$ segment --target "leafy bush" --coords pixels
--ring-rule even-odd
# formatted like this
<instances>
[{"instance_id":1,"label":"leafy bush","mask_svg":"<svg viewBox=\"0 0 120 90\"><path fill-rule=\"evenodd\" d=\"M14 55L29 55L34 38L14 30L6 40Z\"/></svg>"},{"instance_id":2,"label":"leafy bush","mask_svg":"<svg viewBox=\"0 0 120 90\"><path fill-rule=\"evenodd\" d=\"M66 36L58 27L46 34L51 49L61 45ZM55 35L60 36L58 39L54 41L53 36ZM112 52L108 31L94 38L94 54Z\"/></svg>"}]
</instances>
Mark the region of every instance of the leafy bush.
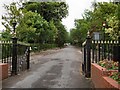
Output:
<instances>
[{"instance_id":1,"label":"leafy bush","mask_svg":"<svg viewBox=\"0 0 120 90\"><path fill-rule=\"evenodd\" d=\"M109 76L111 78L115 80L120 84L120 72L111 72Z\"/></svg>"},{"instance_id":2,"label":"leafy bush","mask_svg":"<svg viewBox=\"0 0 120 90\"><path fill-rule=\"evenodd\" d=\"M103 67L109 70L118 70L118 62L117 62L110 60L104 59L106 60L99 61L98 64Z\"/></svg>"},{"instance_id":3,"label":"leafy bush","mask_svg":"<svg viewBox=\"0 0 120 90\"><path fill-rule=\"evenodd\" d=\"M98 64L103 67L107 69L108 70L118 70L118 62L117 62L110 60L110 61L106 59L105 60L99 61ZM107 75L111 78L118 82L120 85L120 72L116 71L117 72L111 72L113 71L109 72L108 73Z\"/></svg>"}]
</instances>

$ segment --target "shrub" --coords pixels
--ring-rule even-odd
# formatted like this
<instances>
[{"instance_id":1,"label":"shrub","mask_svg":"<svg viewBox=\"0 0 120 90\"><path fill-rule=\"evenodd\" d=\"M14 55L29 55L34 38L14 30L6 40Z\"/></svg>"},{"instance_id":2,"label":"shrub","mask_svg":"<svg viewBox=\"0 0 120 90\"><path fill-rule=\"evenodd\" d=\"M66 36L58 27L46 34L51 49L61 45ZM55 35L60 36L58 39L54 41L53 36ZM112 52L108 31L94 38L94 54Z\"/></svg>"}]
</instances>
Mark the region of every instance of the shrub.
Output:
<instances>
[{"instance_id":1,"label":"shrub","mask_svg":"<svg viewBox=\"0 0 120 90\"><path fill-rule=\"evenodd\" d=\"M118 70L118 62L117 62L110 60L104 59L106 60L102 60L98 62L99 65L109 70Z\"/></svg>"},{"instance_id":2,"label":"shrub","mask_svg":"<svg viewBox=\"0 0 120 90\"><path fill-rule=\"evenodd\" d=\"M108 76L111 78L115 80L120 84L120 72L110 72L112 73Z\"/></svg>"},{"instance_id":3,"label":"shrub","mask_svg":"<svg viewBox=\"0 0 120 90\"><path fill-rule=\"evenodd\" d=\"M99 61L98 64L103 67L107 69L108 70L118 70L118 62L117 62L110 60L110 61L106 59L105 60ZM111 72L113 71L109 72L108 73L107 75L111 78L118 82L120 85L120 72L116 71L117 72Z\"/></svg>"}]
</instances>

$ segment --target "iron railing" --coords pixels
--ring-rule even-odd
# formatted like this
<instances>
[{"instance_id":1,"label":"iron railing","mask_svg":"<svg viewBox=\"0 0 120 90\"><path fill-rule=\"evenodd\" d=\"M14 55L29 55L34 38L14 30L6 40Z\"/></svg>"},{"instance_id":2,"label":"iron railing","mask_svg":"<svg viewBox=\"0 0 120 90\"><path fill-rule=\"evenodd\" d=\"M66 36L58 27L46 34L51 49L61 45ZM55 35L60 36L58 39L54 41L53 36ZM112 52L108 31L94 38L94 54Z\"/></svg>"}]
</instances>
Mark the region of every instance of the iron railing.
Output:
<instances>
[{"instance_id":1,"label":"iron railing","mask_svg":"<svg viewBox=\"0 0 120 90\"><path fill-rule=\"evenodd\" d=\"M0 41L0 50L3 52L0 52L0 62L3 63L8 63L9 69L9 75L15 75L19 72L24 70L29 69L30 65L29 66L30 58L30 52L29 45L22 43L17 41L17 38L13 38L13 41Z\"/></svg>"},{"instance_id":2,"label":"iron railing","mask_svg":"<svg viewBox=\"0 0 120 90\"><path fill-rule=\"evenodd\" d=\"M92 57L91 58L93 63L96 63L100 61L100 60L104 60L104 59L117 61L118 59L119 51L118 53L119 41L114 41L116 40L112 41L114 40L110 41L105 41L99 40L101 41L92 41L91 46L91 55Z\"/></svg>"},{"instance_id":3,"label":"iron railing","mask_svg":"<svg viewBox=\"0 0 120 90\"><path fill-rule=\"evenodd\" d=\"M107 40L109 41L103 40L105 41L99 40L101 41L96 41L91 39L89 35L83 45L84 47L83 57L84 57L82 65L82 70L86 77L91 77L91 63L97 63L101 60L107 59L108 60L118 61L119 63L118 62L119 66L118 64L118 70L120 73L120 39L117 41L113 40L115 41L111 40L112 41Z\"/></svg>"}]
</instances>

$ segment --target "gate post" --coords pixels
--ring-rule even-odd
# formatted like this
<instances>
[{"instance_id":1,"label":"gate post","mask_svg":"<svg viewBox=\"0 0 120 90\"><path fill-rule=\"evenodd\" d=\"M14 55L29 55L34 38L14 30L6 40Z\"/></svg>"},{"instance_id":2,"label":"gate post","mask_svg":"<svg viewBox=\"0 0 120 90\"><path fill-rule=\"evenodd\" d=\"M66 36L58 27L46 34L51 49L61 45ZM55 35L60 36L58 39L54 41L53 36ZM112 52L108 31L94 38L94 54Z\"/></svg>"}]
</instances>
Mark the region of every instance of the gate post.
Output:
<instances>
[{"instance_id":1,"label":"gate post","mask_svg":"<svg viewBox=\"0 0 120 90\"><path fill-rule=\"evenodd\" d=\"M87 62L86 60L87 64L86 66L87 66L86 70L87 68L86 73L86 75L84 75L88 78L92 77L91 76L91 39L89 31L87 36L86 40L87 38L86 44L87 56Z\"/></svg>"},{"instance_id":2,"label":"gate post","mask_svg":"<svg viewBox=\"0 0 120 90\"><path fill-rule=\"evenodd\" d=\"M12 51L12 71L11 75L17 75L17 39L18 38L14 37L12 39L13 46Z\"/></svg>"}]
</instances>

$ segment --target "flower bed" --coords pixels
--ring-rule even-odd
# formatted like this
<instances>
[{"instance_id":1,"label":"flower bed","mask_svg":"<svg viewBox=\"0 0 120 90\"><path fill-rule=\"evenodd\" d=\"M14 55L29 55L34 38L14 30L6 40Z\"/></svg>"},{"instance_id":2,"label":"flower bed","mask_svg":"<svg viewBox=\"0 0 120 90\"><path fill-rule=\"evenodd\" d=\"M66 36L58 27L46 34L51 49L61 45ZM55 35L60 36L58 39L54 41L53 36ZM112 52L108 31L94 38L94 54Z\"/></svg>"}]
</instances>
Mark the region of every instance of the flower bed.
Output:
<instances>
[{"instance_id":1,"label":"flower bed","mask_svg":"<svg viewBox=\"0 0 120 90\"><path fill-rule=\"evenodd\" d=\"M118 70L118 62L113 62L115 61L104 59L106 60L102 60L98 62L98 66L99 65L102 67L106 68L108 70Z\"/></svg>"},{"instance_id":2,"label":"flower bed","mask_svg":"<svg viewBox=\"0 0 120 90\"><path fill-rule=\"evenodd\" d=\"M118 71L118 62L110 61L109 61L105 59L106 60L103 60L99 62L98 61L98 65L99 65L107 69L107 75L111 78L115 80L120 84L120 73Z\"/></svg>"},{"instance_id":3,"label":"flower bed","mask_svg":"<svg viewBox=\"0 0 120 90\"><path fill-rule=\"evenodd\" d=\"M110 75L108 76L116 81L120 84L120 72L112 72L109 74Z\"/></svg>"},{"instance_id":4,"label":"flower bed","mask_svg":"<svg viewBox=\"0 0 120 90\"><path fill-rule=\"evenodd\" d=\"M112 72L116 73L118 71L116 70L108 70L104 67L101 67L100 65L93 63L92 62L91 71L91 76L93 84L94 84L95 88L114 88L118 89L119 88L120 90L120 84L118 84L118 82L109 77L110 73L114 73Z\"/></svg>"}]
</instances>

